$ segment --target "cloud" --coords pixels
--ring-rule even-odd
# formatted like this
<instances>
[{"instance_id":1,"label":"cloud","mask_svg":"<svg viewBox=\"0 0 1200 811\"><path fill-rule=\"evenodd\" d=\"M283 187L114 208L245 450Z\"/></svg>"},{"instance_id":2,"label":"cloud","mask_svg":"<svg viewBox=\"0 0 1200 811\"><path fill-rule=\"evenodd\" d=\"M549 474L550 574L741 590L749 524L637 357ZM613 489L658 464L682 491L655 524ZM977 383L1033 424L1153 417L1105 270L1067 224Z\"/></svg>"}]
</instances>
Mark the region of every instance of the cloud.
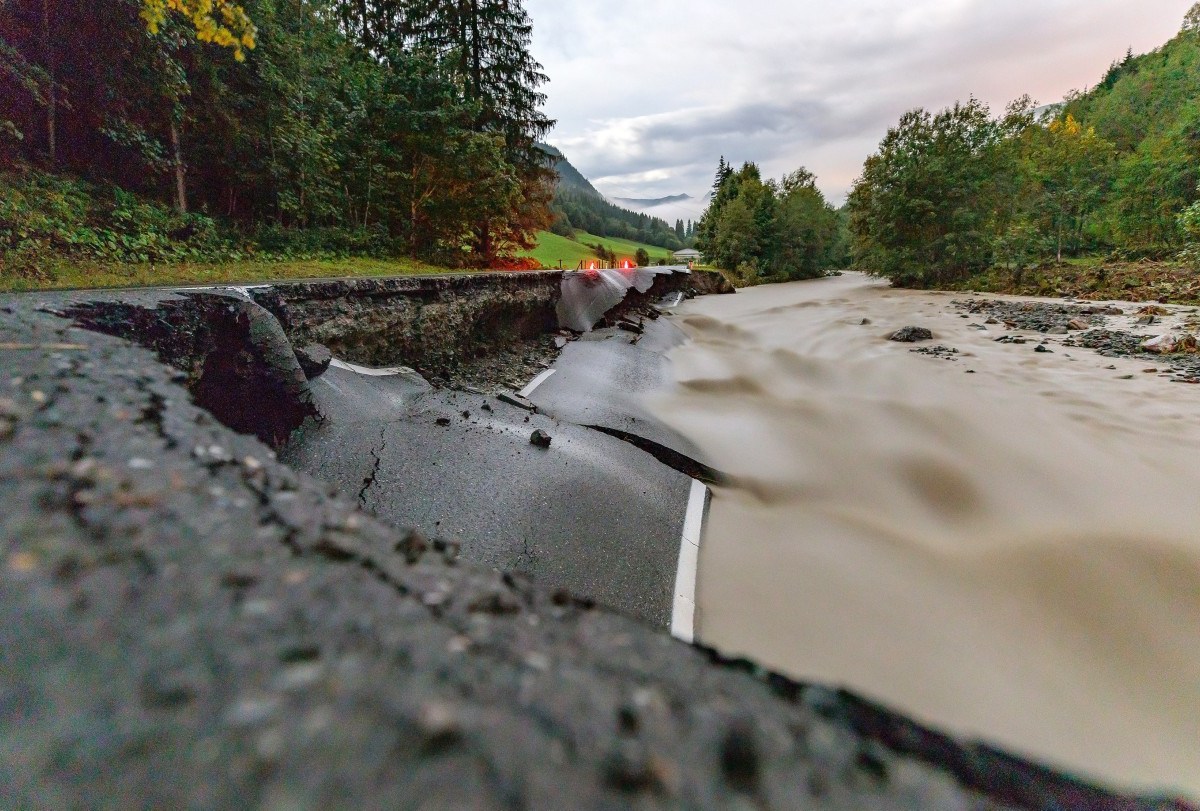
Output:
<instances>
[{"instance_id":1,"label":"cloud","mask_svg":"<svg viewBox=\"0 0 1200 811\"><path fill-rule=\"evenodd\" d=\"M698 194L709 186L718 158L758 161L768 175L779 175L803 165L815 172L825 193L838 202L881 137L905 110L916 107L939 108L974 94L997 109L1025 92L1046 103L1098 80L1110 62L1131 46L1137 51L1151 50L1174 34L1193 0L948 0L803 0L782 4L775 0L694 0L687 4L662 0L526 0L534 25L534 52L551 75L547 112L560 123L549 139L606 192L631 197L653 197L682 192Z\"/></svg>"}]
</instances>

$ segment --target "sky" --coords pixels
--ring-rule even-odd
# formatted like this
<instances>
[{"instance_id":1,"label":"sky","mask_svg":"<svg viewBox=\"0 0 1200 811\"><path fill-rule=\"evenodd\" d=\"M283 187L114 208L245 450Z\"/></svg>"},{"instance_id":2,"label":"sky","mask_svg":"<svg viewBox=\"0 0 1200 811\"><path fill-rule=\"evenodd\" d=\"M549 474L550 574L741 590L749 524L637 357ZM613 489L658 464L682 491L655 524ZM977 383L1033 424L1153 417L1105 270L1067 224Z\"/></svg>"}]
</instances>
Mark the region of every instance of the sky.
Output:
<instances>
[{"instance_id":1,"label":"sky","mask_svg":"<svg viewBox=\"0 0 1200 811\"><path fill-rule=\"evenodd\" d=\"M1060 101L1067 92L1096 84L1114 59L1155 49L1177 33L1191 0L679 0L525 0L534 25L533 53L550 75L546 112L559 123L547 139L606 195L644 198L683 193L701 195L709 188L720 156L735 164L755 160L770 177L804 166L817 175L819 188L835 203L841 203L867 157L904 111L917 107L937 110L974 95L1000 113L1008 102L1026 93L1042 104Z\"/></svg>"}]
</instances>

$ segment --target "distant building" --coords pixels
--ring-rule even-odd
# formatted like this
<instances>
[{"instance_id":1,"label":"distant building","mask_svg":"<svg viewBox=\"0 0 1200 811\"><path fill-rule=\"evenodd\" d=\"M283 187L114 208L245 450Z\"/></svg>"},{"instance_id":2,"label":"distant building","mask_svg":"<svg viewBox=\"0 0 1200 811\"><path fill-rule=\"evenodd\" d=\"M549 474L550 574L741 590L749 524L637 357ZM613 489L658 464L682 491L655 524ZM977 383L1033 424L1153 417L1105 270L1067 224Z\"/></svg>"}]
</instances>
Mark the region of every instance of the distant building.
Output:
<instances>
[{"instance_id":1,"label":"distant building","mask_svg":"<svg viewBox=\"0 0 1200 811\"><path fill-rule=\"evenodd\" d=\"M700 262L703 257L702 253L694 249L684 249L673 253L673 257L676 261L684 263L691 262Z\"/></svg>"}]
</instances>

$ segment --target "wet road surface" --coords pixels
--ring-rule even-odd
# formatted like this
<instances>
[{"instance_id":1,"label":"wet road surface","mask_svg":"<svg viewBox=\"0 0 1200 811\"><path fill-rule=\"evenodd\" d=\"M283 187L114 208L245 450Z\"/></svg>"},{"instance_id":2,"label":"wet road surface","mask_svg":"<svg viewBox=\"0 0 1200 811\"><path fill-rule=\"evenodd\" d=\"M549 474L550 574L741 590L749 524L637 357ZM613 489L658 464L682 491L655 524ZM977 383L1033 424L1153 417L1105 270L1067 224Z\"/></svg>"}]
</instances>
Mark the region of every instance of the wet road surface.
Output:
<instances>
[{"instance_id":1,"label":"wet road surface","mask_svg":"<svg viewBox=\"0 0 1200 811\"><path fill-rule=\"evenodd\" d=\"M544 587L564 588L661 627L670 625L684 521L693 480L634 444L597 428L643 438L685 455L696 450L648 414L635 398L667 381L666 351L684 338L666 319L648 322L641 336L619 329L602 329L568 345L549 374L529 394L536 413L489 395L432 388L415 374L372 376L333 367L312 384L324 422L301 430L281 455L282 460L331 483L376 516L398 527L418 527L428 536L458 539L465 560L530 575ZM539 428L552 438L550 448L536 447L529 438Z\"/></svg>"}]
</instances>

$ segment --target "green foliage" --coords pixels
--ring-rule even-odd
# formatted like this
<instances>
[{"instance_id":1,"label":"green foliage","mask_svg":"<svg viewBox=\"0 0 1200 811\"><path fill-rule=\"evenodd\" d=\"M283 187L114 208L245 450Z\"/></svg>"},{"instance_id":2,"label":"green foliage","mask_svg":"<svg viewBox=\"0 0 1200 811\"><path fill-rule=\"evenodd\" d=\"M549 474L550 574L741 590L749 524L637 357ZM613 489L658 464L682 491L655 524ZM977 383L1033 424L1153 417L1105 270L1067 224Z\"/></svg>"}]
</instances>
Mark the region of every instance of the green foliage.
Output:
<instances>
[{"instance_id":1,"label":"green foliage","mask_svg":"<svg viewBox=\"0 0 1200 811\"><path fill-rule=\"evenodd\" d=\"M921 110L906 114L867 161L848 203L854 258L861 266L906 285L952 285L996 263L1021 274L1026 266L1102 251L1127 256L1169 256L1194 239L1194 209L1200 190L1200 3L1190 11L1181 33L1157 52L1115 61L1094 91L1070 96L1051 120L1035 122L1029 99L1018 100L998 121L991 118L986 107L973 101L933 115Z\"/></svg>"},{"instance_id":2,"label":"green foliage","mask_svg":"<svg viewBox=\"0 0 1200 811\"><path fill-rule=\"evenodd\" d=\"M38 257L52 255L117 262L153 262L237 258L242 254L220 231L212 219L198 214L181 215L161 205L149 203L115 186L103 190L79 181L38 172L26 171L0 173L0 253L6 264L35 270Z\"/></svg>"},{"instance_id":3,"label":"green foliage","mask_svg":"<svg viewBox=\"0 0 1200 811\"><path fill-rule=\"evenodd\" d=\"M763 181L758 166L749 162L736 172L721 158L716 175L713 200L697 227L697 247L714 266L731 272L744 284L818 277L833 264L839 224L838 214L827 203L815 184L813 175L802 168L778 181Z\"/></svg>"},{"instance_id":4,"label":"green foliage","mask_svg":"<svg viewBox=\"0 0 1200 811\"><path fill-rule=\"evenodd\" d=\"M1093 129L1103 139L1115 145L1118 155L1114 191L1101 214L1098 230L1099 241L1128 254L1153 255L1178 250L1183 238L1178 228L1178 213L1197 199L1196 185L1200 178L1200 3L1190 9L1180 34L1159 49L1138 57L1129 54L1123 62L1116 64L1095 91L1068 97L1064 112Z\"/></svg>"},{"instance_id":5,"label":"green foliage","mask_svg":"<svg viewBox=\"0 0 1200 811\"><path fill-rule=\"evenodd\" d=\"M184 214L114 186L97 186L76 179L25 169L0 173L0 261L8 274L41 279L46 268L65 260L103 264L121 263L146 264L190 262L283 261L395 256L403 246L380 225L364 228L339 227L287 228L267 221L249 233L238 233L201 214Z\"/></svg>"},{"instance_id":6,"label":"green foliage","mask_svg":"<svg viewBox=\"0 0 1200 811\"><path fill-rule=\"evenodd\" d=\"M1200 265L1200 200L1190 206L1181 213L1178 220L1178 226L1186 243L1181 257L1193 264Z\"/></svg>"},{"instance_id":7,"label":"green foliage","mask_svg":"<svg viewBox=\"0 0 1200 811\"><path fill-rule=\"evenodd\" d=\"M858 262L903 285L944 284L989 266L993 258L990 228L997 196L1004 187L1004 125L991 119L987 106L973 99L933 115L923 110L910 111L885 137L877 154L869 158L850 196L851 224L856 238L854 253Z\"/></svg>"},{"instance_id":8,"label":"green foliage","mask_svg":"<svg viewBox=\"0 0 1200 811\"><path fill-rule=\"evenodd\" d=\"M533 243L538 230L549 224L549 171L534 143L551 123L539 110L545 77L528 52L531 28L520 1L480 0L471 4L382 0L246 0L237 4L162 0L47 1L53 13L43 18L43 0L9 0L0 4L0 98L7 100L0 114L0 154L156 200L205 215L186 227L228 234L229 243L281 256L406 253L457 266L501 265ZM82 247L59 234L45 243L54 250L110 251L108 236ZM175 249L154 241L121 248L129 256L165 256ZM147 34L147 7L158 33ZM94 49L103 42L105 58L97 63ZM232 58L239 42L244 62ZM195 249L187 239L178 252Z\"/></svg>"},{"instance_id":9,"label":"green foliage","mask_svg":"<svg viewBox=\"0 0 1200 811\"><path fill-rule=\"evenodd\" d=\"M1100 138L1092 128L1085 129L1068 113L1063 119L1051 122L1047 127L1028 127L1023 143L1025 163L1018 169L1024 169L1028 180L1033 186L1033 216L1040 218L1041 233L1053 240L1058 261L1062 261L1064 248L1077 255L1082 249L1088 219L1104 202L1112 182L1115 157L1115 146Z\"/></svg>"}]
</instances>

